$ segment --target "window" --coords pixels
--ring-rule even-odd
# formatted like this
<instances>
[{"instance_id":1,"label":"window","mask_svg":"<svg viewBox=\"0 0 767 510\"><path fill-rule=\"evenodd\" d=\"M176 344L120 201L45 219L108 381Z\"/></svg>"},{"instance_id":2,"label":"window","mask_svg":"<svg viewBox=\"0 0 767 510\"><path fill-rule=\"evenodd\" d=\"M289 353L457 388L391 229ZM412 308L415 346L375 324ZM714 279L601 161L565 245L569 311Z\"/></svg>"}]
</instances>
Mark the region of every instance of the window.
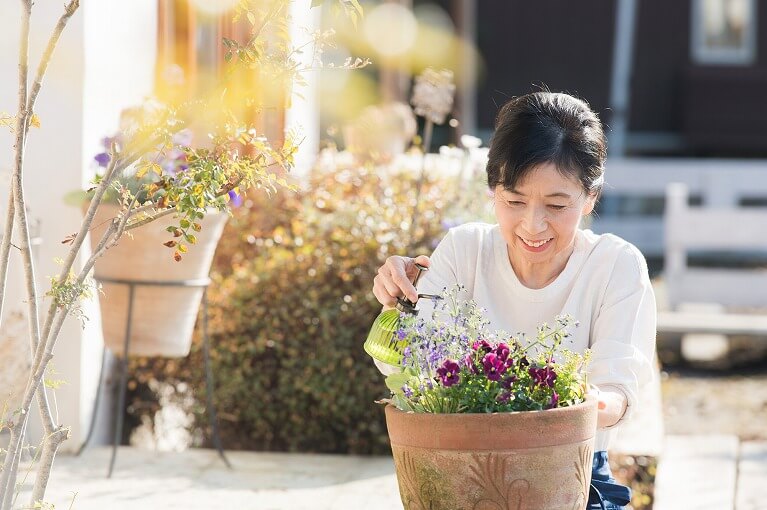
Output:
<instances>
[{"instance_id":1,"label":"window","mask_svg":"<svg viewBox=\"0 0 767 510\"><path fill-rule=\"evenodd\" d=\"M692 0L691 54L694 63L710 65L751 65L756 57L756 14L757 2L753 0Z\"/></svg>"}]
</instances>

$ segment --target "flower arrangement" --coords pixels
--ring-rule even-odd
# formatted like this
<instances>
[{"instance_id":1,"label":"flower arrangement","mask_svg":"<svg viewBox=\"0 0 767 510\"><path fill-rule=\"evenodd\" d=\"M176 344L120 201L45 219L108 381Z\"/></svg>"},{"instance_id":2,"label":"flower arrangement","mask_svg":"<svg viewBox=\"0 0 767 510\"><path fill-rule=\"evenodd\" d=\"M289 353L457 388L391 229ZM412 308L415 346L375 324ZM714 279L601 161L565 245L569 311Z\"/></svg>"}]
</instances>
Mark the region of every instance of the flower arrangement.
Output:
<instances>
[{"instance_id":1,"label":"flower arrangement","mask_svg":"<svg viewBox=\"0 0 767 510\"><path fill-rule=\"evenodd\" d=\"M536 339L528 344L522 335L514 337L501 332L489 332L484 310L471 300L459 300L463 286L444 291L430 318L403 314L396 336L408 345L403 351L402 372L387 376L386 383L393 395L388 401L401 410L425 413L486 413L542 410L578 404L584 400L587 388L585 370L591 353L580 354L561 348L562 341L569 336L567 328L575 323L571 316L558 316L554 327L544 323L538 327Z\"/></svg>"}]
</instances>

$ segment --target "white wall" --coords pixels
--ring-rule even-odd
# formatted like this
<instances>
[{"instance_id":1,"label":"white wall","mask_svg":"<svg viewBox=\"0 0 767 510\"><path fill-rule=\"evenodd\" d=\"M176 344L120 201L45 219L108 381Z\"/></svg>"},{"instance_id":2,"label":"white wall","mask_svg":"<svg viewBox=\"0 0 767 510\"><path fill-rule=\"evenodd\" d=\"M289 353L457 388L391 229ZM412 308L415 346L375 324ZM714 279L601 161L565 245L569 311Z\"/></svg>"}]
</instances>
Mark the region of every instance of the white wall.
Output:
<instances>
[{"instance_id":1,"label":"white wall","mask_svg":"<svg viewBox=\"0 0 767 510\"><path fill-rule=\"evenodd\" d=\"M48 287L48 276L57 274L59 269L53 259L64 257L65 249L60 240L79 229L81 212L64 204L62 198L67 191L79 188L93 175L92 157L98 151L99 139L115 130L120 109L138 102L151 90L155 56L157 13L156 0L99 0L85 2L69 23L51 63L36 109L42 124L42 128L32 130L27 147L25 186L30 215L40 219L43 241L37 271L38 293L43 295ZM61 447L67 450L76 449L87 432L101 357L101 331L97 305L90 303L84 309L90 319L83 330L77 320L69 319L62 330L54 355L55 368L68 383L57 390L58 422L72 426L72 438ZM0 2L0 75L8 78L0 81L0 111L14 111L16 107L16 76L19 29L19 2ZM36 2L33 9L31 67L33 73L48 36L63 8L63 2ZM0 134L0 170L10 170L12 161L12 137L7 131ZM8 294L8 304L19 307L25 297ZM33 424L30 431L40 430Z\"/></svg>"}]
</instances>

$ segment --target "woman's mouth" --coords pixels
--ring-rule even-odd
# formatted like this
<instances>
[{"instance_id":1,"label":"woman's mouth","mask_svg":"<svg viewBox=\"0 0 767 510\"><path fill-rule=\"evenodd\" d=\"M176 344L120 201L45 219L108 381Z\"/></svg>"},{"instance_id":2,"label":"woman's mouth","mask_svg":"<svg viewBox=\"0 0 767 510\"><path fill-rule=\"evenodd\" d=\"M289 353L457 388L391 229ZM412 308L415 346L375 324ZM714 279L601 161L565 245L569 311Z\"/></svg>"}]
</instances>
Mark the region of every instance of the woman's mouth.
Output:
<instances>
[{"instance_id":1,"label":"woman's mouth","mask_svg":"<svg viewBox=\"0 0 767 510\"><path fill-rule=\"evenodd\" d=\"M541 252L547 249L549 245L553 238L548 238L536 240L531 240L518 236L521 241L523 245L528 251L535 252Z\"/></svg>"}]
</instances>

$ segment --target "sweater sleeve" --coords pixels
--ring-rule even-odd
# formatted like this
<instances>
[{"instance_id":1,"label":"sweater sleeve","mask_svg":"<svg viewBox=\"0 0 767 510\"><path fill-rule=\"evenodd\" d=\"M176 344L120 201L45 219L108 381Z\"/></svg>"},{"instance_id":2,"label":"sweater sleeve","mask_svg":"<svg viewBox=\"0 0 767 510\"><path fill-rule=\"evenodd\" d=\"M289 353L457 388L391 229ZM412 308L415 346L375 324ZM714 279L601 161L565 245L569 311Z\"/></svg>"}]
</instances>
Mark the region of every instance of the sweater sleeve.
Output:
<instances>
[{"instance_id":1,"label":"sweater sleeve","mask_svg":"<svg viewBox=\"0 0 767 510\"><path fill-rule=\"evenodd\" d=\"M639 388L653 380L652 364L654 359L657 321L655 298L644 258L635 247L628 244L618 256L606 288L603 301L594 323L590 342L592 357L589 372L589 381L603 390L616 390L624 393L627 399L627 408L618 425L636 411Z\"/></svg>"}]
</instances>

